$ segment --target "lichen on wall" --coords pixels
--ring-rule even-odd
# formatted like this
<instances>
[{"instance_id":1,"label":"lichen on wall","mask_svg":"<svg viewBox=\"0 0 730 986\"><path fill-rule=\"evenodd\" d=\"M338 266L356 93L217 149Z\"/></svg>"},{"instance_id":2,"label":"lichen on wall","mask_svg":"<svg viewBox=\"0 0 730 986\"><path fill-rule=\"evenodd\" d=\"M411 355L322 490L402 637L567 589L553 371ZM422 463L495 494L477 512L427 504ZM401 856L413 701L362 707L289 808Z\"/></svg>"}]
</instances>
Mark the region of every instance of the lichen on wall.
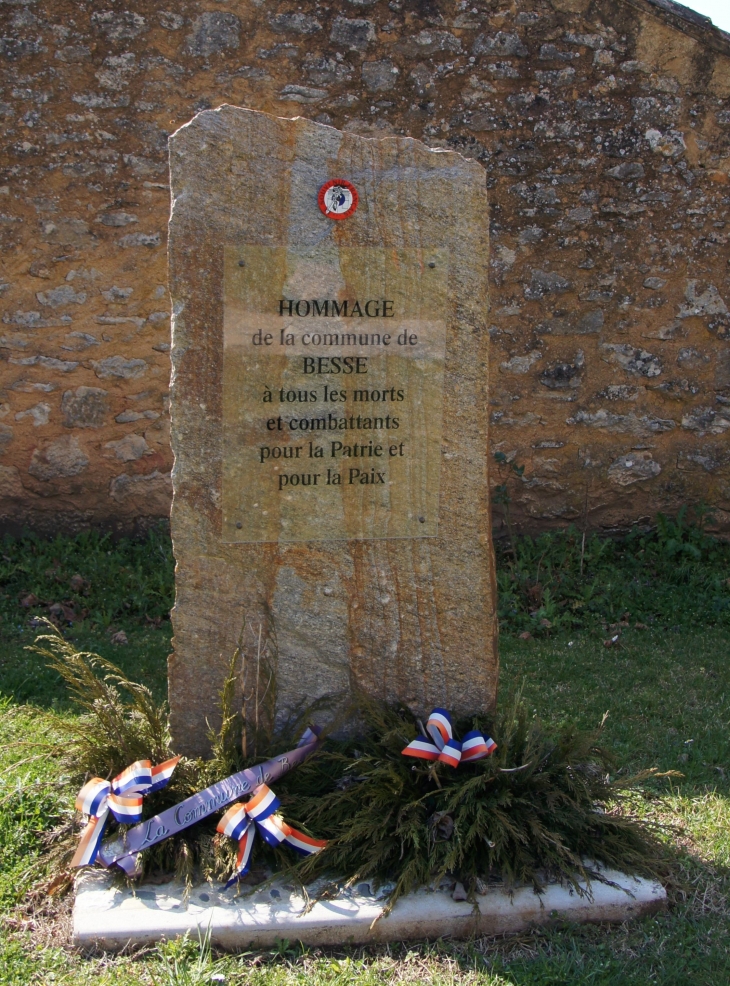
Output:
<instances>
[{"instance_id":1,"label":"lichen on wall","mask_svg":"<svg viewBox=\"0 0 730 986\"><path fill-rule=\"evenodd\" d=\"M687 502L709 501L724 521L730 508L730 270L727 245L730 193L730 40L701 17L659 0L420 0L343 0L337 4L246 2L70 2L63 0L20 0L0 5L1 33L0 319L0 515L6 528L73 529L95 524L126 529L168 514L171 492L167 405L169 377L169 301L166 282L167 136L201 109L229 102L287 116L304 115L362 135L408 134L478 159L487 171L492 207L492 447L526 467L512 489L514 514L526 527L579 522L613 528Z\"/></svg>"}]
</instances>

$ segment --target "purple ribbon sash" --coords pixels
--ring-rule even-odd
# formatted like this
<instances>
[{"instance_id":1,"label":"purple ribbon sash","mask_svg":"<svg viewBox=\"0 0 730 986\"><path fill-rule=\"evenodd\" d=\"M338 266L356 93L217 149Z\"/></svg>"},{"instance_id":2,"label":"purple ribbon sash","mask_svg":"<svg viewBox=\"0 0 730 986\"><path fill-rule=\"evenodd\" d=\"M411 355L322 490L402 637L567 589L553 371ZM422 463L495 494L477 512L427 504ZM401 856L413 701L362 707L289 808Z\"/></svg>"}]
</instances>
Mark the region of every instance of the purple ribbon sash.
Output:
<instances>
[{"instance_id":1,"label":"purple ribbon sash","mask_svg":"<svg viewBox=\"0 0 730 986\"><path fill-rule=\"evenodd\" d=\"M97 860L106 867L119 866L129 875L135 875L137 868L136 854L145 849L185 829L244 795L248 794L260 785L273 783L294 767L299 765L320 746L317 727L306 732L302 745L295 749L254 767L246 769L230 776L157 815L140 823L128 830L124 836L119 836L104 843L98 853Z\"/></svg>"}]
</instances>

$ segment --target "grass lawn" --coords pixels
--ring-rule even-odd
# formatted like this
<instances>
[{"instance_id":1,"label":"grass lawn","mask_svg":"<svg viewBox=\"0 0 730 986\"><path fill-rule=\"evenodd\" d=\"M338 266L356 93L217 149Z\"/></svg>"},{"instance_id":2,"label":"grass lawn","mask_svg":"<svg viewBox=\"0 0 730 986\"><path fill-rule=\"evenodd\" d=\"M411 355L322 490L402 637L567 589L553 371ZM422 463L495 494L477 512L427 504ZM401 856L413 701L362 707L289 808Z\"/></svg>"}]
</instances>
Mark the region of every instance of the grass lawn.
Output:
<instances>
[{"instance_id":1,"label":"grass lawn","mask_svg":"<svg viewBox=\"0 0 730 986\"><path fill-rule=\"evenodd\" d=\"M303 950L285 941L273 952L211 957L194 942L175 942L129 957L82 956L68 947L69 901L50 899L35 886L43 849L39 834L68 816L75 793L58 778L52 759L34 752L33 742L43 729L36 710L54 706L62 715L73 715L57 680L26 647L34 639L33 618L59 603L75 610L66 631L73 640L110 658L161 696L165 687L165 659L169 651L169 623L157 619L169 606L170 558L160 535L156 564L144 563L150 552L90 540L80 547L58 545L52 550L39 542L7 547L0 569L0 696L0 921L0 984L162 984L245 983L275 986L298 983L331 984L421 983L496 986L621 986L650 984L720 986L730 982L730 739L730 625L719 619L714 626L693 626L691 613L675 625L662 614L645 629L624 628L619 647L605 647L600 619L577 628L543 628L544 636L519 640L516 626L501 637L502 691L521 686L532 710L554 725L570 719L591 728L608 712L604 740L624 772L652 766L682 771L684 778L653 782L633 796L637 811L668 826L666 837L676 850L668 912L619 927L559 927L513 938L423 944L363 950ZM128 644L111 643L120 629L127 635ZM539 632L540 618L533 612L534 632ZM720 598L715 575L712 599ZM553 587L551 606L560 597Z\"/></svg>"}]
</instances>

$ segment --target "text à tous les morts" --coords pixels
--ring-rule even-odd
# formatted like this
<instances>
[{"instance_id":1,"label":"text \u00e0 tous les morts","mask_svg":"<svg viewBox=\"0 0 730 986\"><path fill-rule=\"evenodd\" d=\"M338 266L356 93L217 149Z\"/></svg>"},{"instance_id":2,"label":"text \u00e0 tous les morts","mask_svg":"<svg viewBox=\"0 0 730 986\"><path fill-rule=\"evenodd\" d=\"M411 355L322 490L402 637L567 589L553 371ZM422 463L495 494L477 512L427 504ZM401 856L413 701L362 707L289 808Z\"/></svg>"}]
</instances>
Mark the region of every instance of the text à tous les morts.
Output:
<instances>
[{"instance_id":1,"label":"text \u00e0 tous les morts","mask_svg":"<svg viewBox=\"0 0 730 986\"><path fill-rule=\"evenodd\" d=\"M387 475L380 462L405 455L406 442L346 442L334 440L316 444L311 440L299 444L292 443L263 445L258 448L260 464L280 460L298 460L303 467L307 459L349 459L370 460L345 469L327 467L326 472L278 472L278 490L331 485L385 485ZM314 378L305 389L264 387L262 403L293 405L305 403L344 404L350 401L360 404L398 404L407 398L402 388L377 388L360 381L352 388L322 380L322 376L348 378L367 375L369 356L302 356L301 373ZM277 334L259 331L252 336L252 343L257 346L376 347L412 347L418 344L418 334L406 330L396 333L348 331L293 333L286 326ZM395 431L400 428L400 419L389 411L383 414L341 414L340 407L311 416L270 417L265 423L269 432L307 433L358 430ZM366 301L306 301L280 300L278 313L283 317L394 318L393 301L371 299Z\"/></svg>"}]
</instances>

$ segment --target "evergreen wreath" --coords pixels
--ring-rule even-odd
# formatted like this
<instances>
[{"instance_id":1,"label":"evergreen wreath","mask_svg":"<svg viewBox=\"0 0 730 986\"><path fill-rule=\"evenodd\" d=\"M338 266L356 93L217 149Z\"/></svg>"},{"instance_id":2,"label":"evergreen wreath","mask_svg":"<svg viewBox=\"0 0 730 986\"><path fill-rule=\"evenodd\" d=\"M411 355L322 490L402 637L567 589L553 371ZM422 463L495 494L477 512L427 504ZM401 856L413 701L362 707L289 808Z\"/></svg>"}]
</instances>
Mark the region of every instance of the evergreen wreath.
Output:
<instances>
[{"instance_id":1,"label":"evergreen wreath","mask_svg":"<svg viewBox=\"0 0 730 986\"><path fill-rule=\"evenodd\" d=\"M604 867L654 877L666 872L666 851L655 829L629 813L625 790L649 778L665 776L652 769L625 779L611 781L612 760L599 744L603 723L592 733L567 724L554 733L530 715L519 692L496 717L465 719L455 724L459 736L474 728L495 737L499 748L492 757L454 768L439 762L428 764L402 756L401 750L418 734L416 717L405 707L392 707L361 697L355 710L363 728L360 739L337 750L332 744L290 777L286 812L328 840L327 849L300 862L294 870L303 883L327 876L346 876L348 885L365 880L377 886L389 885L390 908L401 895L425 886L437 886L445 876L462 883L469 898L495 884L509 889L526 883L541 893L549 881L565 881L580 895L592 879L601 880Z\"/></svg>"}]
</instances>

